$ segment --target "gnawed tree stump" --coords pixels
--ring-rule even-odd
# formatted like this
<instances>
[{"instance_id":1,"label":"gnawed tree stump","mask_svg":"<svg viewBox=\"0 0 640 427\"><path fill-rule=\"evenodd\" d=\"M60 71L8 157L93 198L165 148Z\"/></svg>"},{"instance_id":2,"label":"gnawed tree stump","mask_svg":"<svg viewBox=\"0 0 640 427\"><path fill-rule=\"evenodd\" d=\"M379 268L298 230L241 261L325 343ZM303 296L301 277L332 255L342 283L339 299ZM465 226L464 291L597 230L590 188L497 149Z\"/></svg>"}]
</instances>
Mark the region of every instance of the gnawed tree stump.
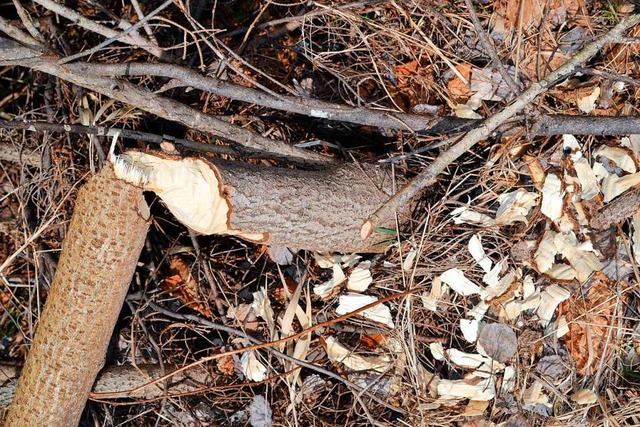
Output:
<instances>
[{"instance_id":1,"label":"gnawed tree stump","mask_svg":"<svg viewBox=\"0 0 640 427\"><path fill-rule=\"evenodd\" d=\"M5 426L77 426L96 376L103 365L108 343L119 314L143 246L148 228L148 209L140 189L116 178L109 165L90 180L80 189L54 280L36 331L13 401L8 410Z\"/></svg>"},{"instance_id":2,"label":"gnawed tree stump","mask_svg":"<svg viewBox=\"0 0 640 427\"><path fill-rule=\"evenodd\" d=\"M235 235L248 240L275 246L319 251L342 252L383 252L388 245L389 234L375 232L364 241L360 235L361 223L387 200L392 192L392 177L382 168L364 164L360 166L348 164L313 171L282 168L213 159L171 156L131 151L118 156L114 163L116 175L133 184L156 193L181 223L200 233ZM395 223L380 225L395 228Z\"/></svg>"}]
</instances>

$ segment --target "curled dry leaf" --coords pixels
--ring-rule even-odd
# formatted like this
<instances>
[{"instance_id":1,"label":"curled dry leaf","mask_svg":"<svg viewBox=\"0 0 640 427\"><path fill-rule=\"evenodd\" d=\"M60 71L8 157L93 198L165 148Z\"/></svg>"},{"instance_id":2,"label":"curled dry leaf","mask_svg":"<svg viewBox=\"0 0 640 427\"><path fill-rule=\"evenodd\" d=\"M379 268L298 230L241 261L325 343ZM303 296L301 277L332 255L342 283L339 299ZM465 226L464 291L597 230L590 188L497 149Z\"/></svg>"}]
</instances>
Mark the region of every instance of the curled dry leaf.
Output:
<instances>
[{"instance_id":1,"label":"curled dry leaf","mask_svg":"<svg viewBox=\"0 0 640 427\"><path fill-rule=\"evenodd\" d=\"M379 372L385 372L389 366L391 361L389 355L370 357L365 357L354 353L343 345L333 336L324 337L325 350L329 359L333 362L342 364L352 371L360 371L373 370Z\"/></svg>"},{"instance_id":2,"label":"curled dry leaf","mask_svg":"<svg viewBox=\"0 0 640 427\"><path fill-rule=\"evenodd\" d=\"M567 348L573 359L580 375L587 375L594 372L603 356L604 346L617 302L617 296L612 289L616 289L610 280L603 273L596 273L595 278L586 296L579 295L573 296L570 300L563 303L558 312L564 315L568 324L569 331L564 337Z\"/></svg>"},{"instance_id":3,"label":"curled dry leaf","mask_svg":"<svg viewBox=\"0 0 640 427\"><path fill-rule=\"evenodd\" d=\"M448 285L453 290L459 294L465 296L476 294L480 294L482 290L479 286L467 279L462 271L457 268L453 268L444 272L439 276L442 282Z\"/></svg>"},{"instance_id":4,"label":"curled dry leaf","mask_svg":"<svg viewBox=\"0 0 640 427\"><path fill-rule=\"evenodd\" d=\"M223 374L229 376L233 375L235 371L235 364L233 356L227 355L228 356L223 356L217 359L216 360L216 365L219 371Z\"/></svg>"},{"instance_id":5,"label":"curled dry leaf","mask_svg":"<svg viewBox=\"0 0 640 427\"><path fill-rule=\"evenodd\" d=\"M505 101L511 94L511 90L499 71L494 67L488 66L482 69L474 67L471 72L470 86L470 90L473 94L471 98L486 101ZM515 80L516 70L514 66L506 66L509 73Z\"/></svg>"},{"instance_id":6,"label":"curled dry leaf","mask_svg":"<svg viewBox=\"0 0 640 427\"><path fill-rule=\"evenodd\" d=\"M211 310L200 294L198 285L195 279L191 274L190 266L187 262L178 256L173 256L170 261L169 266L172 275L164 278L160 284L160 288L189 308L196 311L209 318L213 317Z\"/></svg>"},{"instance_id":7,"label":"curled dry leaf","mask_svg":"<svg viewBox=\"0 0 640 427\"><path fill-rule=\"evenodd\" d=\"M242 355L241 360L241 365L242 371L246 378L252 381L260 382L266 379L267 368L259 361L254 351L247 351Z\"/></svg>"},{"instance_id":8,"label":"curled dry leaf","mask_svg":"<svg viewBox=\"0 0 640 427\"><path fill-rule=\"evenodd\" d=\"M242 326L245 330L256 331L258 328L258 323L257 318L253 309L250 304L240 304L237 306L230 306L226 313L226 317L232 320L236 326Z\"/></svg>"},{"instance_id":9,"label":"curled dry leaf","mask_svg":"<svg viewBox=\"0 0 640 427\"><path fill-rule=\"evenodd\" d=\"M354 311L378 300L377 298L372 296L352 293L347 293L349 294L339 296L339 305L336 309L336 313L343 315ZM384 304L379 304L359 313L362 316L369 319L386 325L391 328L394 328L394 324L392 319L390 310L388 306Z\"/></svg>"}]
</instances>

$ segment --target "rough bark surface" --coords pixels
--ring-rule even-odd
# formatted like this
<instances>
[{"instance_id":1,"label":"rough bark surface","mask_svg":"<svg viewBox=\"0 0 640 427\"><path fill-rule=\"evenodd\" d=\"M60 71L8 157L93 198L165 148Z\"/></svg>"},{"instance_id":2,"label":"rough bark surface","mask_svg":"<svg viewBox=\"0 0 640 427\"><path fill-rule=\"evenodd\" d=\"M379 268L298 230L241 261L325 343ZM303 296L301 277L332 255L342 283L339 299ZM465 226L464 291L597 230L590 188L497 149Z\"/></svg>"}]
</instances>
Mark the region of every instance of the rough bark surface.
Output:
<instances>
[{"instance_id":1,"label":"rough bark surface","mask_svg":"<svg viewBox=\"0 0 640 427\"><path fill-rule=\"evenodd\" d=\"M73 215L54 280L38 325L16 393L5 422L5 426L77 426L86 401L97 374L103 365L107 346L121 308L145 239L148 226L148 212L140 189L115 178L109 165L80 189Z\"/></svg>"},{"instance_id":2,"label":"rough bark surface","mask_svg":"<svg viewBox=\"0 0 640 427\"><path fill-rule=\"evenodd\" d=\"M213 384L212 378L202 366L197 366L191 369L174 375L168 381L148 384L169 372L177 370L179 366L169 365L161 366L157 364L140 364L135 366L130 365L110 366L101 371L95 381L90 398L98 400L103 400L127 398L146 399L153 399L169 394L193 393ZM0 414L13 401L20 372L16 366L12 365L0 364Z\"/></svg>"},{"instance_id":3,"label":"rough bark surface","mask_svg":"<svg viewBox=\"0 0 640 427\"><path fill-rule=\"evenodd\" d=\"M269 237L266 243L275 246L282 246L321 251L348 252L382 252L388 245L378 244L390 238L389 234L375 233L364 241L360 236L360 224L388 199L393 190L391 176L382 168L367 165L357 166L351 164L320 171L305 171L228 162L214 161L222 180L222 184L227 190L232 206L231 225L245 233L268 233ZM395 224L380 224L387 227L395 228Z\"/></svg>"}]
</instances>

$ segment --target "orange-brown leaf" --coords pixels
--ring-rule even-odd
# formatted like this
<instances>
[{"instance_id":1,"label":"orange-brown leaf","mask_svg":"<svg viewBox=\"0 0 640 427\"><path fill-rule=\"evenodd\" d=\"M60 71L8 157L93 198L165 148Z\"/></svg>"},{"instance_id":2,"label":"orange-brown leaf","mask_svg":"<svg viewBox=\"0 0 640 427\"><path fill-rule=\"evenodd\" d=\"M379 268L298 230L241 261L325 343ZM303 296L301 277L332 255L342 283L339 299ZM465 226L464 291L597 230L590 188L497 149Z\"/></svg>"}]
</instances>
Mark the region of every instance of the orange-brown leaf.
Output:
<instances>
[{"instance_id":1,"label":"orange-brown leaf","mask_svg":"<svg viewBox=\"0 0 640 427\"><path fill-rule=\"evenodd\" d=\"M196 311L209 318L214 317L207 303L203 301L199 291L198 285L195 279L191 276L189 266L185 261L178 257L173 257L170 262L170 271L174 274L164 278L160 284L160 289L177 299L186 306Z\"/></svg>"}]
</instances>

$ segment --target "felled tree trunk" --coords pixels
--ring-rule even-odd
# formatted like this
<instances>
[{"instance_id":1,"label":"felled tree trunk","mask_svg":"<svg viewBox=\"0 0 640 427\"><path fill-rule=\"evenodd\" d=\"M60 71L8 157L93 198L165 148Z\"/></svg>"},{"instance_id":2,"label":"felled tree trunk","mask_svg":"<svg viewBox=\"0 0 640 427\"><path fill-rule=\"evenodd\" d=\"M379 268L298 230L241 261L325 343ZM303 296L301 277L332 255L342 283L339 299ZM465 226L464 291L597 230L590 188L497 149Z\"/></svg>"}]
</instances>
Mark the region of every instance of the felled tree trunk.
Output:
<instances>
[{"instance_id":1,"label":"felled tree trunk","mask_svg":"<svg viewBox=\"0 0 640 427\"><path fill-rule=\"evenodd\" d=\"M183 224L202 234L227 234L270 245L320 251L345 252L381 252L389 245L383 241L390 238L388 234L374 233L364 241L360 235L361 223L385 202L392 191L391 177L381 168L368 165L359 166L348 164L317 171L307 171L264 166L219 160L205 160L201 158L184 158L138 152L129 152L118 156L115 162L116 176L156 193ZM394 228L396 224L382 224Z\"/></svg>"},{"instance_id":2,"label":"felled tree trunk","mask_svg":"<svg viewBox=\"0 0 640 427\"><path fill-rule=\"evenodd\" d=\"M80 190L54 280L42 314L12 403L8 410L5 426L77 426L98 371L102 368L107 347L134 272L148 229L148 209L140 189L116 178L109 165L86 183Z\"/></svg>"}]
</instances>

